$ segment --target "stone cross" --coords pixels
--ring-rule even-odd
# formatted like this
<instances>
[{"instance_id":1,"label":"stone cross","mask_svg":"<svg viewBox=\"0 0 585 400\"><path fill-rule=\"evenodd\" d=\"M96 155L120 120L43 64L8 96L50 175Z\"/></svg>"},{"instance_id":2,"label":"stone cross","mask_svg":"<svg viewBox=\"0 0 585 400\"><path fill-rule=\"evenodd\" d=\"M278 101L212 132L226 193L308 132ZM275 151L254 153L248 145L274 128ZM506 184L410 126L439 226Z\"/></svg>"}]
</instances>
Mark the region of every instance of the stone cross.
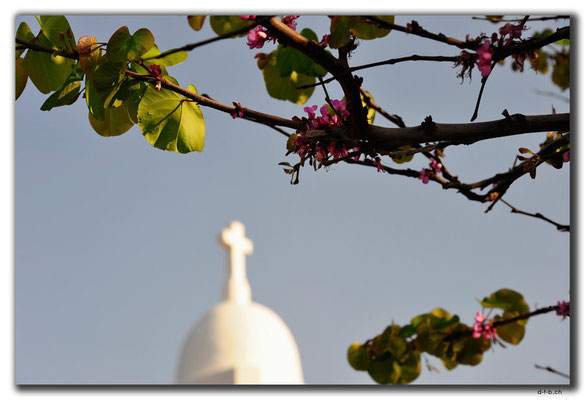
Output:
<instances>
[{"instance_id":1,"label":"stone cross","mask_svg":"<svg viewBox=\"0 0 585 400\"><path fill-rule=\"evenodd\" d=\"M253 250L253 243L249 239L245 237L245 229L242 223L234 220L229 227L222 230L221 238L221 242L230 249L229 275L225 291L225 300L239 303L247 303L251 301L251 290L246 275L246 269L245 256L251 254Z\"/></svg>"}]
</instances>

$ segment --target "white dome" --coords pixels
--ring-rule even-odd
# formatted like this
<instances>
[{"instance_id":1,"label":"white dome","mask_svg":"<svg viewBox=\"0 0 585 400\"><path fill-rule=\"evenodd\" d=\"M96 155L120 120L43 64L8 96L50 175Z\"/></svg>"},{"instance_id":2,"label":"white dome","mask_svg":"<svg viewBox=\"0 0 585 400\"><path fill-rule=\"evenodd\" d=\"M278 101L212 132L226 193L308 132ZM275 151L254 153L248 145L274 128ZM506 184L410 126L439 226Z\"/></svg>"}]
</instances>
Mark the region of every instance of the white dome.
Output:
<instances>
[{"instance_id":1,"label":"white dome","mask_svg":"<svg viewBox=\"0 0 585 400\"><path fill-rule=\"evenodd\" d=\"M286 325L276 313L261 304L250 302L246 304L224 301L213 308L195 325L184 345L180 360L177 379L180 384L214 384L237 383L279 384L302 384L303 380L299 353L293 337Z\"/></svg>"},{"instance_id":2,"label":"white dome","mask_svg":"<svg viewBox=\"0 0 585 400\"><path fill-rule=\"evenodd\" d=\"M245 237L244 225L236 221L222 231L221 240L230 250L229 272L224 291L225 299L208 312L193 328L184 345L180 357L177 378L178 384L230 384L237 383L260 384L302 384L303 380L299 353L292 334L277 314L265 306L251 301L251 291L246 275L245 256L253 251L253 243Z\"/></svg>"}]
</instances>

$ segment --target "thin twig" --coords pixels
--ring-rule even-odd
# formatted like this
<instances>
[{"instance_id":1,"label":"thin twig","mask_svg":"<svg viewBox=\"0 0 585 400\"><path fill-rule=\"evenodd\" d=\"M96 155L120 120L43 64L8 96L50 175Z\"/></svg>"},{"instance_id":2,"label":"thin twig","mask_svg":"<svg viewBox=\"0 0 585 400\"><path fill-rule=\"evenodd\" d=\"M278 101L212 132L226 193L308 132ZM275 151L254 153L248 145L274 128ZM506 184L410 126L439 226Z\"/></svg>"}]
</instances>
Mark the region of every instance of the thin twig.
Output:
<instances>
[{"instance_id":1,"label":"thin twig","mask_svg":"<svg viewBox=\"0 0 585 400\"><path fill-rule=\"evenodd\" d=\"M536 218L543 220L552 224L556 226L557 230L564 232L570 232L570 225L563 225L551 220L540 213L531 213L520 210L513 206L509 203L503 199L499 200L510 208L512 213L516 213Z\"/></svg>"},{"instance_id":2,"label":"thin twig","mask_svg":"<svg viewBox=\"0 0 585 400\"><path fill-rule=\"evenodd\" d=\"M179 48L169 50L159 54L159 55L144 59L146 60L157 59L162 58L175 53L182 51L190 51L196 48L218 41L231 38L238 35L245 33L254 28L265 21L271 17L263 17L259 18L249 25L237 30L221 35L214 37L198 42L191 44L186 45Z\"/></svg>"},{"instance_id":3,"label":"thin twig","mask_svg":"<svg viewBox=\"0 0 585 400\"><path fill-rule=\"evenodd\" d=\"M540 366L536 364L535 363L535 368L545 370L552 373L556 374L563 377L567 379L570 379L570 375L560 372L548 366L546 367Z\"/></svg>"},{"instance_id":4,"label":"thin twig","mask_svg":"<svg viewBox=\"0 0 585 400\"><path fill-rule=\"evenodd\" d=\"M514 19L510 18L509 19L501 18L496 18L498 19L487 17L479 17L473 16L472 19L479 20L486 20L492 22L519 22L523 20L518 18ZM570 16L558 15L559 16L541 17L532 17L528 18L528 21L545 21L549 20L568 19L570 18Z\"/></svg>"},{"instance_id":5,"label":"thin twig","mask_svg":"<svg viewBox=\"0 0 585 400\"><path fill-rule=\"evenodd\" d=\"M386 65L392 65L403 62L412 61L424 61L447 62L458 62L458 56L425 56L413 55L403 57L390 59L382 61L351 67L349 69L350 72L360 71L359 70L381 66ZM313 84L309 84L297 87L297 89L305 89L313 87L320 84L315 83ZM323 80L323 83L328 84L336 79L334 77Z\"/></svg>"}]
</instances>

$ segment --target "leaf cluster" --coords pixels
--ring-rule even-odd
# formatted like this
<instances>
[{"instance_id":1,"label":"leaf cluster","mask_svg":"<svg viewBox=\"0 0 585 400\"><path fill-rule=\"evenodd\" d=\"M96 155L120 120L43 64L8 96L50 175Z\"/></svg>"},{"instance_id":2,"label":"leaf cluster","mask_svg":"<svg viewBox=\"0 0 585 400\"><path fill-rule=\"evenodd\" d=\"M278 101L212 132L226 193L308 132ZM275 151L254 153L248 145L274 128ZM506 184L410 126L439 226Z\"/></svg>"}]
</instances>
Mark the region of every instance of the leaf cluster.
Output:
<instances>
[{"instance_id":1,"label":"leaf cluster","mask_svg":"<svg viewBox=\"0 0 585 400\"><path fill-rule=\"evenodd\" d=\"M383 333L363 343L355 342L348 348L347 356L349 364L358 371L367 371L374 381L380 384L404 384L412 382L421 374L421 354L426 353L440 359L446 370L451 370L460 365L476 366L481 363L484 354L495 342L503 345L499 340L515 345L519 344L525 333L526 319L512 319L529 312L529 307L520 293L509 289L501 289L484 298L480 303L484 308L501 310L501 314L494 316L491 321L492 326L497 328L497 339L487 339L482 336L474 339L472 327L462 323L457 315L453 315L440 307L429 312L415 316L408 324L400 326L393 323L385 329Z\"/></svg>"}]
</instances>

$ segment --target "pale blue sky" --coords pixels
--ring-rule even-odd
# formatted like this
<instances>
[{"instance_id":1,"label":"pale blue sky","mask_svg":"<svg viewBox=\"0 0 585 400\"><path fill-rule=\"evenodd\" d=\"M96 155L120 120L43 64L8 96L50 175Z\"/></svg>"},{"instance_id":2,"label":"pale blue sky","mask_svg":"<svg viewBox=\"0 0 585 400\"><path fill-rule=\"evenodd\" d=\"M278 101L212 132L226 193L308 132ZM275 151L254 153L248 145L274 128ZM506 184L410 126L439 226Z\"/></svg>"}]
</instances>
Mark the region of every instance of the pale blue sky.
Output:
<instances>
[{"instance_id":1,"label":"pale blue sky","mask_svg":"<svg viewBox=\"0 0 585 400\"><path fill-rule=\"evenodd\" d=\"M441 306L470 324L479 306L476 300L506 286L522 293L531 307L546 306L569 298L569 236L540 221L512 214L503 204L484 215L485 205L470 202L453 191L357 166L339 165L325 171L302 170L300 184L293 187L277 163L287 161L284 137L270 129L203 107L206 124L206 144L203 152L183 155L152 149L136 127L119 138L101 138L90 127L84 102L46 112L38 110L45 99L30 83L15 106L15 379L17 383L81 384L172 384L181 345L193 324L220 299L225 276L226 253L217 240L219 232L234 219L242 221L255 249L247 261L252 298L276 311L289 326L299 347L307 384L372 384L367 373L355 371L346 363L346 349L353 341L371 339L393 321L403 325L415 316ZM467 122L471 116L481 81L476 70L473 81L461 84L450 64L417 63L382 67L358 72L377 103L412 126L431 114L436 122ZM566 379L533 368L536 363L569 372L569 321L549 314L530 320L523 343L487 352L481 365L446 371L437 358L427 357L441 372L422 371L415 384L566 384ZM185 63L168 69L184 88L193 82L198 90L226 104L236 101L247 107L286 117L303 114L302 107L269 98L252 52L241 37L192 51ZM486 88L478 120L500 119L502 110L531 114L569 111L568 103L536 93L538 89L562 94L545 75L512 73L508 64L494 72ZM104 41L123 24L132 32L144 26L152 31L161 50L213 37L208 25L198 33L189 27L185 16L67 16L77 39L85 34ZM519 146L537 149L544 132L446 150L446 164L465 182L489 176L510 167ZM558 169L540 167L536 181L522 177L505 198L519 208L541 213L564 224L569 222L569 168ZM349 62L353 65L410 55L456 55L456 48L395 32L382 40L362 42ZM461 38L495 31L498 26L466 17L415 17L425 29ZM299 27L311 26L321 38L327 27L313 24L319 18L300 17ZM32 17L17 17L14 30L24 19L36 33L38 26ZM318 89L306 105L323 104L323 95ZM404 25L414 17L397 16L396 23ZM529 24L535 31L553 22ZM340 92L330 84L330 97L337 98ZM379 115L375 123L391 126ZM422 168L425 164L421 159L412 165Z\"/></svg>"}]
</instances>

